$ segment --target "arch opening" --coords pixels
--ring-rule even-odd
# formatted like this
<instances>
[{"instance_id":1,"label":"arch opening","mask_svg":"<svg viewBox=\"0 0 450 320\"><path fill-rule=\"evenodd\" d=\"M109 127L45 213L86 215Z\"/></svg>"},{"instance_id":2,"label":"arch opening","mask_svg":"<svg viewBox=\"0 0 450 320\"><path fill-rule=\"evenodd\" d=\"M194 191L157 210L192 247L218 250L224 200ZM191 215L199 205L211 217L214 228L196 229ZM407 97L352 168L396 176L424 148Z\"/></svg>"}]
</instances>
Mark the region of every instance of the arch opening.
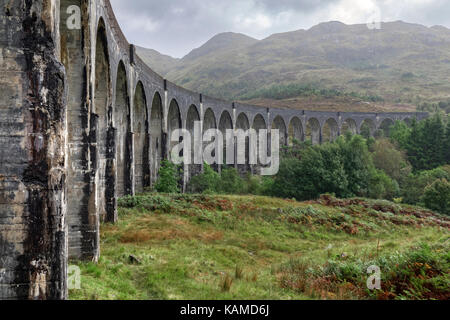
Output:
<instances>
[{"instance_id":1,"label":"arch opening","mask_svg":"<svg viewBox=\"0 0 450 320\"><path fill-rule=\"evenodd\" d=\"M96 39L95 64L94 100L93 107L98 118L96 140L97 145L98 163L97 171L98 181L96 186L97 200L97 209L100 220L105 221L109 221L114 220L114 216L115 208L114 204L115 182L115 176L113 168L114 155L109 153L109 146L115 142L107 140L111 131L111 125L112 119L110 118L111 112L110 100L111 90L110 66L106 30L103 20L101 19L98 27Z\"/></svg>"},{"instance_id":2,"label":"arch opening","mask_svg":"<svg viewBox=\"0 0 450 320\"><path fill-rule=\"evenodd\" d=\"M367 139L374 136L376 129L376 127L374 121L370 119L365 119L362 123L359 131L361 136L362 136Z\"/></svg>"},{"instance_id":3,"label":"arch opening","mask_svg":"<svg viewBox=\"0 0 450 320\"><path fill-rule=\"evenodd\" d=\"M117 131L116 134L117 139L116 148L116 156L117 196L121 197L132 193L131 183L131 174L132 152L131 154L132 137L130 125L130 101L128 93L128 86L126 69L122 61L121 61L118 68L116 84L116 97L114 109L114 125Z\"/></svg>"},{"instance_id":4,"label":"arch opening","mask_svg":"<svg viewBox=\"0 0 450 320\"><path fill-rule=\"evenodd\" d=\"M285 122L281 116L276 116L273 121L272 125L272 129L277 129L279 130L280 142L280 147L286 146L287 144L287 128Z\"/></svg>"},{"instance_id":5,"label":"arch opening","mask_svg":"<svg viewBox=\"0 0 450 320\"><path fill-rule=\"evenodd\" d=\"M149 123L148 122L147 101L144 88L142 82L139 82L136 88L134 98L133 126L134 150L134 157L135 166L134 170L135 182L135 192L139 193L143 192L145 187L149 186L150 182L149 175L149 153L148 130Z\"/></svg>"},{"instance_id":6,"label":"arch opening","mask_svg":"<svg viewBox=\"0 0 450 320\"><path fill-rule=\"evenodd\" d=\"M389 119L384 119L381 123L375 135L378 137L389 137L391 132L391 127L395 124L393 120L388 118Z\"/></svg>"},{"instance_id":7,"label":"arch opening","mask_svg":"<svg viewBox=\"0 0 450 320\"><path fill-rule=\"evenodd\" d=\"M196 153L201 152L200 150L195 150L195 136L194 132L195 127L195 123L200 121L200 116L196 106L195 105L191 105L188 110L186 122L186 129L190 132L191 138L191 162L188 166L189 173L189 177L197 175L201 172L202 168L202 164L196 164L194 160Z\"/></svg>"},{"instance_id":8,"label":"arch opening","mask_svg":"<svg viewBox=\"0 0 450 320\"><path fill-rule=\"evenodd\" d=\"M240 153L240 150L245 150L245 164L238 164L237 167L240 173L244 174L248 172L252 170L251 169L249 165L250 149L250 139L248 135L245 138L245 146L242 146L238 144L243 142L242 141L237 140L237 155L241 154ZM249 120L246 114L244 113L240 113L237 119L236 124L236 129L238 129L242 130L247 133L250 128L250 125Z\"/></svg>"},{"instance_id":9,"label":"arch opening","mask_svg":"<svg viewBox=\"0 0 450 320\"><path fill-rule=\"evenodd\" d=\"M324 123L322 130L322 142L333 142L338 138L339 132L339 128L338 124L335 119L331 118Z\"/></svg>"},{"instance_id":10,"label":"arch opening","mask_svg":"<svg viewBox=\"0 0 450 320\"><path fill-rule=\"evenodd\" d=\"M161 96L157 93L155 93L152 103L150 115L150 144L149 148L150 166L150 185L152 186L156 183L160 164L163 158L163 151L164 147L163 136L163 112Z\"/></svg>"},{"instance_id":11,"label":"arch opening","mask_svg":"<svg viewBox=\"0 0 450 320\"><path fill-rule=\"evenodd\" d=\"M352 119L346 119L342 124L341 128L341 132L344 136L348 132L353 135L356 135L358 131L356 121Z\"/></svg>"},{"instance_id":12,"label":"arch opening","mask_svg":"<svg viewBox=\"0 0 450 320\"><path fill-rule=\"evenodd\" d=\"M208 108L204 114L203 125L203 134L209 130L212 129L217 129L217 125L216 120L214 113L212 109ZM211 165L212 169L216 171L219 171L219 164L216 163ZM205 150L206 146L211 143L212 143L212 141L210 142L203 142L203 150L201 151ZM212 153L212 157L216 157L217 144L218 143L216 140L216 149Z\"/></svg>"},{"instance_id":13,"label":"arch opening","mask_svg":"<svg viewBox=\"0 0 450 320\"><path fill-rule=\"evenodd\" d=\"M230 148L234 148L234 144L232 145L227 146L226 131L228 130L232 130L233 128L233 123L232 118L229 112L227 111L223 111L220 118L219 125L219 130L222 132L223 136L223 160L224 164L227 164L227 149Z\"/></svg>"},{"instance_id":14,"label":"arch opening","mask_svg":"<svg viewBox=\"0 0 450 320\"><path fill-rule=\"evenodd\" d=\"M267 126L266 122L264 118L261 114L257 114L254 119L252 128L256 131L257 137L257 142L253 147L257 150L252 150L252 152L256 155L259 155L260 148L260 144L265 142L266 144L266 154L269 149L269 142L266 135L266 141L260 140L260 130L267 130ZM260 174L261 169L260 162L260 157L258 156L258 164L253 166L252 171L257 174Z\"/></svg>"},{"instance_id":15,"label":"arch opening","mask_svg":"<svg viewBox=\"0 0 450 320\"><path fill-rule=\"evenodd\" d=\"M301 142L304 140L303 131L303 127L301 121L298 117L294 117L290 122L289 127L289 135L288 133L289 139L289 145L293 147L294 142Z\"/></svg>"},{"instance_id":16,"label":"arch opening","mask_svg":"<svg viewBox=\"0 0 450 320\"><path fill-rule=\"evenodd\" d=\"M180 137L179 141L172 141L172 136L174 131L182 128L182 123L180 109L178 104L176 100L174 99L173 99L170 104L168 114L168 118L167 122L168 126L168 158L172 160L172 156L171 152L174 146L175 146L182 141L182 137ZM182 150L178 156L180 157L184 156Z\"/></svg>"},{"instance_id":17,"label":"arch opening","mask_svg":"<svg viewBox=\"0 0 450 320\"><path fill-rule=\"evenodd\" d=\"M412 125L413 119L409 117L404 118L403 120L407 125L409 127L413 126Z\"/></svg>"},{"instance_id":18,"label":"arch opening","mask_svg":"<svg viewBox=\"0 0 450 320\"><path fill-rule=\"evenodd\" d=\"M321 130L320 123L316 118L312 118L308 120L306 128L306 140L311 142L313 145L322 143L321 142Z\"/></svg>"}]
</instances>

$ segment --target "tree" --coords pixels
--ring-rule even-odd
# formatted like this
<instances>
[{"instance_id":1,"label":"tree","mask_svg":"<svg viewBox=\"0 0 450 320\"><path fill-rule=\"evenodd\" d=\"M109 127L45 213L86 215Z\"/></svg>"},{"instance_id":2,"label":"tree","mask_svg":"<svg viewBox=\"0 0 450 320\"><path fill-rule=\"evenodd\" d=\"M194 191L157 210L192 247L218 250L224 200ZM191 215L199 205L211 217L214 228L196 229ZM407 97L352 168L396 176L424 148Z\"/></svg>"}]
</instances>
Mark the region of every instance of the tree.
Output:
<instances>
[{"instance_id":1,"label":"tree","mask_svg":"<svg viewBox=\"0 0 450 320\"><path fill-rule=\"evenodd\" d=\"M450 182L450 167L446 166L438 168L432 170L424 171L415 174L411 174L403 179L401 187L402 187L402 197L404 202L410 204L418 204L422 200L426 187L430 185L435 181L441 179L445 179Z\"/></svg>"},{"instance_id":2,"label":"tree","mask_svg":"<svg viewBox=\"0 0 450 320\"><path fill-rule=\"evenodd\" d=\"M446 132L445 136L444 147L444 161L446 164L450 164L450 117L448 117L447 122Z\"/></svg>"},{"instance_id":3,"label":"tree","mask_svg":"<svg viewBox=\"0 0 450 320\"><path fill-rule=\"evenodd\" d=\"M450 183L445 179L438 179L431 185L426 188L424 193L423 200L427 208L431 209L444 214L450 215Z\"/></svg>"},{"instance_id":4,"label":"tree","mask_svg":"<svg viewBox=\"0 0 450 320\"><path fill-rule=\"evenodd\" d=\"M373 147L373 151L372 155L374 164L377 169L382 170L390 177L398 182L402 180L410 174L412 169L406 158L406 154L404 152L397 150L393 144L387 139L377 140Z\"/></svg>"},{"instance_id":5,"label":"tree","mask_svg":"<svg viewBox=\"0 0 450 320\"><path fill-rule=\"evenodd\" d=\"M371 156L368 150L368 147L365 140L361 136L356 135L350 136L345 139L338 139L337 143L340 147L342 151L343 157L344 170L345 170L348 182L348 196L364 196L367 192L369 184L370 174L370 169L373 168L373 164Z\"/></svg>"},{"instance_id":6,"label":"tree","mask_svg":"<svg viewBox=\"0 0 450 320\"><path fill-rule=\"evenodd\" d=\"M395 124L392 130L391 138L399 144L399 146L407 151L408 159L412 166L415 172L436 168L446 163L447 150L446 143L447 143L444 125L441 114L437 114L430 118L427 119L419 123L414 118L411 124L411 128L407 129L402 125L398 123Z\"/></svg>"},{"instance_id":7,"label":"tree","mask_svg":"<svg viewBox=\"0 0 450 320\"><path fill-rule=\"evenodd\" d=\"M279 172L274 179L272 186L272 195L287 198L295 198L300 201L314 199L325 193L333 193L339 197L351 197L356 195L363 196L367 195L371 176L370 170L374 170L372 160L365 140L359 136L349 136L346 138L341 137L337 139L336 143L327 143L322 145L310 146L302 149L298 157L292 157L282 158Z\"/></svg>"},{"instance_id":8,"label":"tree","mask_svg":"<svg viewBox=\"0 0 450 320\"><path fill-rule=\"evenodd\" d=\"M440 114L436 114L431 118L425 120L421 129L422 131L422 137L421 141L423 144L422 149L423 153L421 169L432 169L440 166L444 164L445 155L446 151L444 150L445 132L445 128Z\"/></svg>"},{"instance_id":9,"label":"tree","mask_svg":"<svg viewBox=\"0 0 450 320\"><path fill-rule=\"evenodd\" d=\"M167 160L163 160L159 172L159 176L155 186L156 192L167 193L178 193L180 192L178 184L179 174L176 165L172 163Z\"/></svg>"},{"instance_id":10,"label":"tree","mask_svg":"<svg viewBox=\"0 0 450 320\"><path fill-rule=\"evenodd\" d=\"M396 121L393 127L391 128L390 133L390 138L398 144L402 149L406 149L411 132L411 130L404 121Z\"/></svg>"},{"instance_id":11,"label":"tree","mask_svg":"<svg viewBox=\"0 0 450 320\"><path fill-rule=\"evenodd\" d=\"M398 195L400 191L398 183L394 180L390 178L387 174L380 170L373 169L370 170L370 183L368 189L368 197L376 199L387 199L391 200Z\"/></svg>"}]
</instances>

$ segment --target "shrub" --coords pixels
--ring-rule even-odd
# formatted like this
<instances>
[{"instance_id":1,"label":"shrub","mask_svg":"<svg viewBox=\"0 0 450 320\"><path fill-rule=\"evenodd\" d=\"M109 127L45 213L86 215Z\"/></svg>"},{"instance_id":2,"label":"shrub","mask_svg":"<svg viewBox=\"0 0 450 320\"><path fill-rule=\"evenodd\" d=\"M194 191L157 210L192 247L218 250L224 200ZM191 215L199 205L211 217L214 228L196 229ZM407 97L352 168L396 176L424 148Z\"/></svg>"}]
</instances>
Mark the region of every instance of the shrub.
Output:
<instances>
[{"instance_id":1,"label":"shrub","mask_svg":"<svg viewBox=\"0 0 450 320\"><path fill-rule=\"evenodd\" d=\"M220 179L220 175L211 168L211 166L205 163L204 166L204 171L200 174L191 178L188 187L188 191L192 193L213 193L217 192L218 186Z\"/></svg>"},{"instance_id":2,"label":"shrub","mask_svg":"<svg viewBox=\"0 0 450 320\"><path fill-rule=\"evenodd\" d=\"M235 168L225 168L222 170L220 182L217 189L220 193L231 194L243 194L244 180L240 176L238 172Z\"/></svg>"},{"instance_id":3,"label":"shrub","mask_svg":"<svg viewBox=\"0 0 450 320\"><path fill-rule=\"evenodd\" d=\"M435 181L439 179L445 179L450 182L450 173L449 166L445 166L433 170L425 171L421 172L417 174L411 174L405 178L401 185L402 189L402 195L404 203L411 204L418 204L423 198L426 187L430 185Z\"/></svg>"},{"instance_id":4,"label":"shrub","mask_svg":"<svg viewBox=\"0 0 450 320\"><path fill-rule=\"evenodd\" d=\"M162 193L178 193L180 192L178 184L179 175L177 166L174 164L166 160L163 160L159 172L159 176L155 186L155 191Z\"/></svg>"},{"instance_id":5,"label":"shrub","mask_svg":"<svg viewBox=\"0 0 450 320\"><path fill-rule=\"evenodd\" d=\"M348 136L346 137L341 137L334 143L327 143L322 145L310 146L305 146L300 150L296 152L296 156L290 156L282 158L279 171L273 182L270 195L285 198L294 198L300 201L314 199L325 193L333 193L340 197L366 196L371 177L371 170L375 170L373 164L366 142L361 136Z\"/></svg>"},{"instance_id":6,"label":"shrub","mask_svg":"<svg viewBox=\"0 0 450 320\"><path fill-rule=\"evenodd\" d=\"M371 172L370 184L368 190L368 197L375 199L387 199L391 200L395 197L399 195L400 191L399 185L396 181L392 179L384 172L376 169Z\"/></svg>"},{"instance_id":7,"label":"shrub","mask_svg":"<svg viewBox=\"0 0 450 320\"><path fill-rule=\"evenodd\" d=\"M450 183L445 179L439 179L425 189L425 194L424 192L423 200L427 208L440 212L440 213L450 215Z\"/></svg>"}]
</instances>

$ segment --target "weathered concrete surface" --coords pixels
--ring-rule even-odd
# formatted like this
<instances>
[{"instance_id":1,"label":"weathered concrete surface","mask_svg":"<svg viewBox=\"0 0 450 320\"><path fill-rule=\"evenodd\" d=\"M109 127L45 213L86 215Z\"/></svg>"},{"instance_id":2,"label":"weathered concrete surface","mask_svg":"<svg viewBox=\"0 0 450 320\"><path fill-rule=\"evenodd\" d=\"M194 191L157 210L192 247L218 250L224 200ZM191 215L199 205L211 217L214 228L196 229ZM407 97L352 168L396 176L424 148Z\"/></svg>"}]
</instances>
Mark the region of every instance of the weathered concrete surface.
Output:
<instances>
[{"instance_id":1,"label":"weathered concrete surface","mask_svg":"<svg viewBox=\"0 0 450 320\"><path fill-rule=\"evenodd\" d=\"M0 0L0 7L0 145L0 299L64 299L67 293L65 282L67 255L67 234L65 216L66 205L65 184L66 177L65 166L66 129L65 114L65 73L63 67L58 60L59 40L58 27L59 1L40 1Z\"/></svg>"},{"instance_id":2,"label":"weathered concrete surface","mask_svg":"<svg viewBox=\"0 0 450 320\"><path fill-rule=\"evenodd\" d=\"M162 78L141 61L121 31L108 0L0 0L0 253L0 298L29 298L56 299L66 297L66 258L96 261L100 255L99 240L100 221L117 222L117 197L142 191L156 181L161 159L170 158L171 138L174 130L183 128L193 132L195 121L201 121L200 134L211 128L242 130L256 129L279 129L281 145L310 138L315 143L331 140L348 130L358 134L365 123L373 135L388 121L427 117L426 113L345 113L271 109L219 100L182 88ZM192 175L201 171L201 166L185 166L183 188ZM248 164L237 167L243 173L250 170L258 174L259 166ZM250 147L247 142L244 152L248 156ZM73 13L79 12L79 23Z\"/></svg>"}]
</instances>

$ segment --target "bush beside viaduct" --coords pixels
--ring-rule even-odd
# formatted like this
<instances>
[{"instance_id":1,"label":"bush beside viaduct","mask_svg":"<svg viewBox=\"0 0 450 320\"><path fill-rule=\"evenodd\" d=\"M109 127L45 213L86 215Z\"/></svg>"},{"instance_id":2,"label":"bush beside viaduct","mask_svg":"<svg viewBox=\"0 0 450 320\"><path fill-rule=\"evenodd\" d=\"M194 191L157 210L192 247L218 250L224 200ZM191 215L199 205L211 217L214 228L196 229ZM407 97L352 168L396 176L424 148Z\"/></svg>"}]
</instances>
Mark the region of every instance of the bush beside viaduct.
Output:
<instances>
[{"instance_id":1,"label":"bush beside viaduct","mask_svg":"<svg viewBox=\"0 0 450 320\"><path fill-rule=\"evenodd\" d=\"M428 116L424 113L367 113L323 112L275 109L217 100L182 88L164 79L153 71L136 55L134 46L129 44L120 29L108 0L0 0L0 279L0 299L67 299L67 272L68 258L97 261L99 254L99 226L102 221L115 222L117 218L116 198L126 195L141 192L156 181L159 163L169 156L171 132L178 128L193 130L194 121L201 121L203 129L280 129L280 143L285 144L291 139L310 139L315 143L335 138L347 129L358 134L365 122L373 134L387 122L416 118L420 120Z\"/></svg>"}]
</instances>

